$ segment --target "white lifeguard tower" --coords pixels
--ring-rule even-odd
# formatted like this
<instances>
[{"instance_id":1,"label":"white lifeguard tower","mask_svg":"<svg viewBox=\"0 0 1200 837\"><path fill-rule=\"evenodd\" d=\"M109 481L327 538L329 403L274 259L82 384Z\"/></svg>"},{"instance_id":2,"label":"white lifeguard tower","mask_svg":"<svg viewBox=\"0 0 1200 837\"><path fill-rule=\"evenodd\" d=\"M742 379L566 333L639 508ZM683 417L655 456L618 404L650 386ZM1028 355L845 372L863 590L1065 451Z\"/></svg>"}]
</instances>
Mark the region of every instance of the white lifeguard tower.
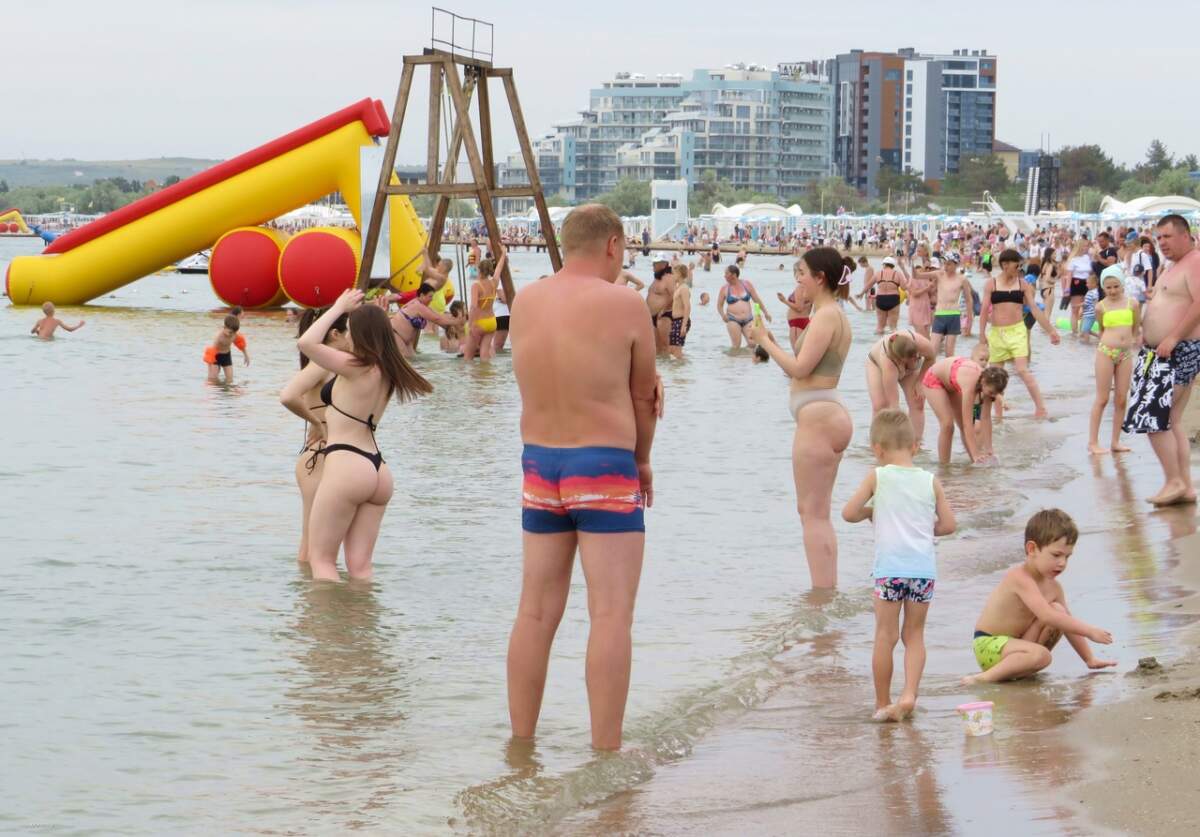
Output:
<instances>
[{"instance_id":1,"label":"white lifeguard tower","mask_svg":"<svg viewBox=\"0 0 1200 837\"><path fill-rule=\"evenodd\" d=\"M656 241L665 239L675 234L686 230L688 223L688 182L682 178L677 180L651 180L651 202L650 225L652 239Z\"/></svg>"}]
</instances>

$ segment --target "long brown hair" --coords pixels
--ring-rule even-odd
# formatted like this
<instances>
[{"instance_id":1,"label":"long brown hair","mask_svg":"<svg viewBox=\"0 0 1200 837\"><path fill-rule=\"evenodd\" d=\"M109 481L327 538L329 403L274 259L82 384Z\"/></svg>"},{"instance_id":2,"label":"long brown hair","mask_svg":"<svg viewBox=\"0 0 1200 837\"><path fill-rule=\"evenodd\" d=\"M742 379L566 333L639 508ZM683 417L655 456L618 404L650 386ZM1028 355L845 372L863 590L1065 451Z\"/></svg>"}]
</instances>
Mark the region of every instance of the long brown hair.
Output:
<instances>
[{"instance_id":1,"label":"long brown hair","mask_svg":"<svg viewBox=\"0 0 1200 837\"><path fill-rule=\"evenodd\" d=\"M853 272L853 259L848 266L841 253L834 247L816 247L804 253L801 257L811 274L815 276L820 275L826 288L838 299L847 299L849 295L849 283L842 284L841 280L846 270Z\"/></svg>"},{"instance_id":2,"label":"long brown hair","mask_svg":"<svg viewBox=\"0 0 1200 837\"><path fill-rule=\"evenodd\" d=\"M395 393L402 403L433 391L432 385L411 366L399 351L388 316L380 307L373 305L363 305L351 312L348 319L352 345L352 353L360 364L378 368L388 384L388 397Z\"/></svg>"},{"instance_id":3,"label":"long brown hair","mask_svg":"<svg viewBox=\"0 0 1200 837\"><path fill-rule=\"evenodd\" d=\"M298 338L304 334L329 308L324 307L319 309L308 308L303 311L299 320L297 334ZM335 330L345 333L347 326L347 315L343 313L333 322L322 341L327 340L329 332ZM299 351L299 358L300 368L304 369L310 361L303 351Z\"/></svg>"}]
</instances>

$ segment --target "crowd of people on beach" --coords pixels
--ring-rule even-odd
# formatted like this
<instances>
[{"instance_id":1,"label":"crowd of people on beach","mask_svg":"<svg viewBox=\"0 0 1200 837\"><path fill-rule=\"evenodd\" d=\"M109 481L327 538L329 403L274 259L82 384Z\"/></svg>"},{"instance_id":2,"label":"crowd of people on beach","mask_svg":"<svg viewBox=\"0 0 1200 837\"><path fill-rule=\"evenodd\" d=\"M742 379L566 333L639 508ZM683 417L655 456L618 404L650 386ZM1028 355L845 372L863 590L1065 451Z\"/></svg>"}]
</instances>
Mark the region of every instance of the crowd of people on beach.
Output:
<instances>
[{"instance_id":1,"label":"crowd of people on beach","mask_svg":"<svg viewBox=\"0 0 1200 837\"><path fill-rule=\"evenodd\" d=\"M591 621L586 673L595 748L620 747L632 652L631 628L644 548L645 511L655 500L650 450L665 401L657 357L683 358L693 316L712 302L735 354L745 344L755 362L775 363L790 379L788 406L795 425L791 459L805 555L814 589L837 586L838 547L831 495L856 424L839 392L854 329L845 305L873 313L875 337L863 368L871 405L869 443L877 463L841 511L845 522L872 521L876 536L874 574L876 720L903 721L916 705L925 658L923 628L936 583L935 539L957 530L952 504L937 476L913 464L923 438L926 403L938 424L937 455L940 465L951 463L956 432L972 465L1001 467L993 443L993 424L1004 420L1010 365L1042 419L1048 412L1030 364L1035 326L1059 344L1061 330L1082 343L1097 340L1087 454L1126 453L1121 432L1146 435L1163 472L1163 486L1147 500L1156 507L1196 503L1182 416L1200 366L1200 251L1185 218L1168 214L1150 228L1103 230L1093 240L1061 227L1011 235L1002 226L945 230L930 240L903 233L880 266L818 241L797 242L793 291L775 295L789 324L786 340L776 339L768 303L748 277L744 250L723 267L721 287L692 301L696 277L722 261L718 247L687 263L680 253L652 255L652 280L645 284L630 270L641 248L631 249L619 217L595 203L573 209L561 227L562 269L513 291L503 244L470 244L468 300L454 300L453 262L425 256L420 287L407 293L346 291L328 309L304 311L299 320L300 369L280 393L281 404L305 422L305 440L294 466L303 515L298 557L316 580L338 581L340 552L350 579L370 579L376 542L394 481L374 434L393 397L403 402L431 392L433 385L412 366L422 335L467 361L488 361L508 346L521 399L523 584L508 651L508 695L513 735L531 737L537 726L553 637L564 611L577 550L587 582ZM1023 678L1049 666L1052 649L1063 635L1090 669L1114 665L1094 655L1089 642L1109 644L1113 636L1072 616L1059 580L1080 534L1067 513L1049 508L1032 516L1024 531L1025 562L1010 569L984 604L971 642L980 671L964 678L965 684ZM232 348L250 360L237 311L231 311L203 355L210 381L232 382ZM65 325L48 302L32 333L46 340ZM904 688L892 700L892 653L904 642ZM1113 405L1111 441L1099 444L1099 426L1110 399ZM975 335L978 342L964 355L958 338Z\"/></svg>"}]
</instances>

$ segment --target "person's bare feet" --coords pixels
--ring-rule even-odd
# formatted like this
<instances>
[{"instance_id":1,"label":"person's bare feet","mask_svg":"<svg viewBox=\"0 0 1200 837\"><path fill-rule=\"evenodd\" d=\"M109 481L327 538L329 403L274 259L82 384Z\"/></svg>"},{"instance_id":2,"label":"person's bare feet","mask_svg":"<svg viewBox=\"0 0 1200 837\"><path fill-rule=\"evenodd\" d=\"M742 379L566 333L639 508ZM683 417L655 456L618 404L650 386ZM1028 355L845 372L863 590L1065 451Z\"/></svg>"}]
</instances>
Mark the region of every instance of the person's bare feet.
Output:
<instances>
[{"instance_id":1,"label":"person's bare feet","mask_svg":"<svg viewBox=\"0 0 1200 837\"><path fill-rule=\"evenodd\" d=\"M1132 449L1129 447L1120 443L1114 443L1111 448L1112 453L1117 453L1130 452Z\"/></svg>"},{"instance_id":2,"label":"person's bare feet","mask_svg":"<svg viewBox=\"0 0 1200 837\"><path fill-rule=\"evenodd\" d=\"M1048 411L1044 408L1036 409L1033 417L1036 419L1048 419L1049 415Z\"/></svg>"},{"instance_id":3,"label":"person's bare feet","mask_svg":"<svg viewBox=\"0 0 1200 837\"><path fill-rule=\"evenodd\" d=\"M979 673L974 675L969 675L965 676L960 679L960 684L966 686L970 686L980 682L983 682Z\"/></svg>"},{"instance_id":4,"label":"person's bare feet","mask_svg":"<svg viewBox=\"0 0 1200 837\"><path fill-rule=\"evenodd\" d=\"M900 721L909 719L913 713L916 703L916 696L905 696L900 698L893 707L895 720Z\"/></svg>"},{"instance_id":5,"label":"person's bare feet","mask_svg":"<svg viewBox=\"0 0 1200 837\"><path fill-rule=\"evenodd\" d=\"M889 711L891 707L887 706L876 709L872 716L872 720L876 722L885 722L891 720L889 716Z\"/></svg>"},{"instance_id":6,"label":"person's bare feet","mask_svg":"<svg viewBox=\"0 0 1200 837\"><path fill-rule=\"evenodd\" d=\"M1171 480L1160 491L1145 499L1150 503L1157 506L1173 505L1178 502L1188 494L1185 485L1179 480Z\"/></svg>"},{"instance_id":7,"label":"person's bare feet","mask_svg":"<svg viewBox=\"0 0 1200 837\"><path fill-rule=\"evenodd\" d=\"M1090 455L1101 455L1110 453L1110 449L1102 447L1097 444L1088 444L1088 450Z\"/></svg>"}]
</instances>

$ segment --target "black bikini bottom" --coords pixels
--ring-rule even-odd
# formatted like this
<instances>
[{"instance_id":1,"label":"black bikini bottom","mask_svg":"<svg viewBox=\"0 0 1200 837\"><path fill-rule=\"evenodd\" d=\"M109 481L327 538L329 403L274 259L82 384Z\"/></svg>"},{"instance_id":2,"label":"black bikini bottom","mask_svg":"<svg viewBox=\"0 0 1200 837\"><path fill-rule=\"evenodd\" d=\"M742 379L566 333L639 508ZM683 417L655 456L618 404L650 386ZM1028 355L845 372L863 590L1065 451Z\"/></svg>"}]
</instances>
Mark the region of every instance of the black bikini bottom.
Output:
<instances>
[{"instance_id":1,"label":"black bikini bottom","mask_svg":"<svg viewBox=\"0 0 1200 837\"><path fill-rule=\"evenodd\" d=\"M381 466L384 462L381 452L369 453L355 446L341 443L326 446L317 453L325 455L338 450L343 450L355 453L365 458L373 464L376 471L380 470Z\"/></svg>"}]
</instances>

